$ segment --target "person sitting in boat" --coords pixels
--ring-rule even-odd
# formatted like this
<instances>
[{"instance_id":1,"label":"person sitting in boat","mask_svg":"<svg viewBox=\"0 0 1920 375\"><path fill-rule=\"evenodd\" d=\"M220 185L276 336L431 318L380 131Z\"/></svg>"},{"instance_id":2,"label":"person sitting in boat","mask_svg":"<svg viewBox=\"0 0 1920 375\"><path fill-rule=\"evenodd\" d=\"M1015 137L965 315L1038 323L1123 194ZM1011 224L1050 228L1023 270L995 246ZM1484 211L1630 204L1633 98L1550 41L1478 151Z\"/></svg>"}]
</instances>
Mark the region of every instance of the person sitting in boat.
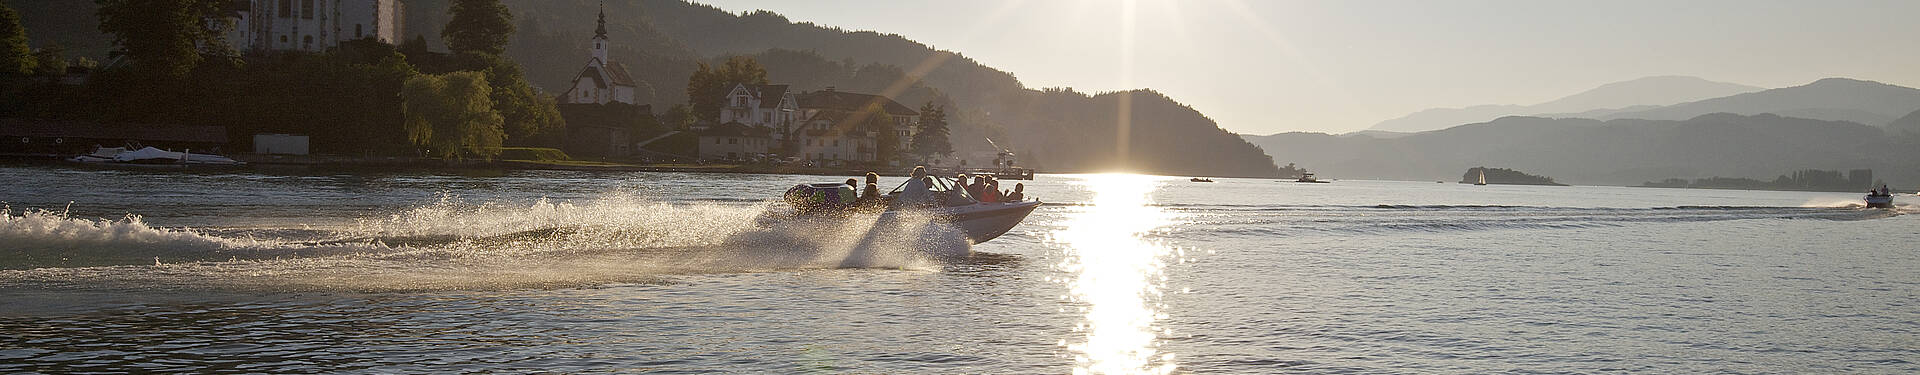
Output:
<instances>
[{"instance_id":1,"label":"person sitting in boat","mask_svg":"<svg viewBox=\"0 0 1920 375\"><path fill-rule=\"evenodd\" d=\"M984 178L985 182L983 184L982 193L980 197L980 201L989 203L1001 201L1001 195L997 179L990 176Z\"/></svg>"},{"instance_id":2,"label":"person sitting in boat","mask_svg":"<svg viewBox=\"0 0 1920 375\"><path fill-rule=\"evenodd\" d=\"M1005 194L1005 200L1009 202L1018 202L1024 200L1024 196L1023 192L1024 188L1024 183L1016 183L1012 191Z\"/></svg>"},{"instance_id":3,"label":"person sitting in boat","mask_svg":"<svg viewBox=\"0 0 1920 375\"><path fill-rule=\"evenodd\" d=\"M932 184L930 175L929 177L924 166L916 166L911 173L909 180L902 186L900 196L895 200L896 204L905 205L922 205L931 203L932 199L932 193L931 188Z\"/></svg>"},{"instance_id":4,"label":"person sitting in boat","mask_svg":"<svg viewBox=\"0 0 1920 375\"><path fill-rule=\"evenodd\" d=\"M981 176L973 179L972 184L963 184L966 188L968 195L977 198L984 197L985 193L986 183L987 176Z\"/></svg>"},{"instance_id":5,"label":"person sitting in boat","mask_svg":"<svg viewBox=\"0 0 1920 375\"><path fill-rule=\"evenodd\" d=\"M866 173L865 177L866 181L866 185L862 191L858 201L862 206L869 206L882 201L881 194L878 189L878 176L876 172L871 171Z\"/></svg>"}]
</instances>

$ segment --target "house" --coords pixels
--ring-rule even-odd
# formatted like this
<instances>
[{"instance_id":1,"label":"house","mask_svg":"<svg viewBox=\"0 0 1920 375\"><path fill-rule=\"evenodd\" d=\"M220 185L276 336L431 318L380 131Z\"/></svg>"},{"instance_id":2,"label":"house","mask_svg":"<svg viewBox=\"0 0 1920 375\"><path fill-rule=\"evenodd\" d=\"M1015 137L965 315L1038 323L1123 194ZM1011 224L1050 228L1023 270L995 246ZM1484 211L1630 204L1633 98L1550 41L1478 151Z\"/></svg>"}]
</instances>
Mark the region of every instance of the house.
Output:
<instances>
[{"instance_id":1,"label":"house","mask_svg":"<svg viewBox=\"0 0 1920 375\"><path fill-rule=\"evenodd\" d=\"M396 45L404 36L405 7L400 0L241 0L233 3L229 16L235 25L227 36L228 42L236 49L243 52L296 51L319 52L348 41L369 38Z\"/></svg>"},{"instance_id":2,"label":"house","mask_svg":"<svg viewBox=\"0 0 1920 375\"><path fill-rule=\"evenodd\" d=\"M918 112L885 96L838 91L831 86L822 91L803 93L797 96L799 107L804 117L811 118L824 113L834 112L855 113L872 112L877 108L880 115L888 116L892 121L897 143L897 150L906 151L918 127Z\"/></svg>"},{"instance_id":3,"label":"house","mask_svg":"<svg viewBox=\"0 0 1920 375\"><path fill-rule=\"evenodd\" d=\"M611 46L607 34L604 8L599 13L598 26L592 39L592 53L585 66L572 82L570 89L557 98L560 103L573 104L605 104L615 102L629 104L636 104L635 95L638 85L624 65L610 58L609 50Z\"/></svg>"},{"instance_id":4,"label":"house","mask_svg":"<svg viewBox=\"0 0 1920 375\"><path fill-rule=\"evenodd\" d=\"M866 122L863 114L856 112L825 110L816 113L808 118L804 125L792 133L791 155L802 160L873 162L878 159L876 146L877 136L873 130L861 125Z\"/></svg>"},{"instance_id":5,"label":"house","mask_svg":"<svg viewBox=\"0 0 1920 375\"><path fill-rule=\"evenodd\" d=\"M774 138L782 141L795 123L795 116L799 109L798 101L790 91L788 85L759 85L737 84L726 95L726 104L722 109L719 119L720 123L737 122L745 125L766 127L774 130Z\"/></svg>"},{"instance_id":6,"label":"house","mask_svg":"<svg viewBox=\"0 0 1920 375\"><path fill-rule=\"evenodd\" d=\"M769 152L773 142L770 136L772 129L762 126L749 125L738 122L727 122L722 124L702 127L695 131L698 136L698 157L704 160L748 160Z\"/></svg>"}]
</instances>

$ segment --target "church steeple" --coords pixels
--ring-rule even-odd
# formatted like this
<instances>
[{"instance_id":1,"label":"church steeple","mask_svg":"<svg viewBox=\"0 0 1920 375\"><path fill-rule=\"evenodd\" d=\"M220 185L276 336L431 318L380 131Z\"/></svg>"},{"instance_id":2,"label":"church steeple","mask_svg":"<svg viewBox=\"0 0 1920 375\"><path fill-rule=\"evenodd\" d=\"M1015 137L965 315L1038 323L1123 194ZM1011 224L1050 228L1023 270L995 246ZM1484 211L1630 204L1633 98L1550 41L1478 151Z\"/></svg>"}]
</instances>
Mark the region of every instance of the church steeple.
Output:
<instances>
[{"instance_id":1,"label":"church steeple","mask_svg":"<svg viewBox=\"0 0 1920 375\"><path fill-rule=\"evenodd\" d=\"M602 2L598 20L598 27L593 38L593 57L597 60L596 64L604 64L609 62L608 44L607 32L605 24L605 19L604 4Z\"/></svg>"},{"instance_id":2,"label":"church steeple","mask_svg":"<svg viewBox=\"0 0 1920 375\"><path fill-rule=\"evenodd\" d=\"M604 3L600 4L600 9L598 19L598 26L596 30L596 37L605 38L607 32L605 24L605 20Z\"/></svg>"}]
</instances>

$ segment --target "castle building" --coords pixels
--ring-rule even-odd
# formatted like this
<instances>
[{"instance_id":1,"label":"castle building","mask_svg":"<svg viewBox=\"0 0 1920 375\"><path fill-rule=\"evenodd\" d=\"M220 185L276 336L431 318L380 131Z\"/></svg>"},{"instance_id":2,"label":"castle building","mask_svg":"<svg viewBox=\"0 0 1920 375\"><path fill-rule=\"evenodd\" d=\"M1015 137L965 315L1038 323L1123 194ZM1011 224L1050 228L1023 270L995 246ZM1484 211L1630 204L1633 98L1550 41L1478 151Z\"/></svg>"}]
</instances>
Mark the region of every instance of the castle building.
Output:
<instances>
[{"instance_id":1,"label":"castle building","mask_svg":"<svg viewBox=\"0 0 1920 375\"><path fill-rule=\"evenodd\" d=\"M620 63L611 59L609 51L610 43L607 34L604 8L599 13L598 26L592 39L592 54L586 65L572 82L571 87L557 99L560 103L575 104L598 104L616 103L635 104L635 93L638 86L627 69Z\"/></svg>"},{"instance_id":2,"label":"castle building","mask_svg":"<svg viewBox=\"0 0 1920 375\"><path fill-rule=\"evenodd\" d=\"M233 47L242 52L293 51L320 52L346 41L370 38L391 44L398 44L404 37L404 6L400 0L242 0L234 4L235 9L230 15L236 23L226 38Z\"/></svg>"}]
</instances>

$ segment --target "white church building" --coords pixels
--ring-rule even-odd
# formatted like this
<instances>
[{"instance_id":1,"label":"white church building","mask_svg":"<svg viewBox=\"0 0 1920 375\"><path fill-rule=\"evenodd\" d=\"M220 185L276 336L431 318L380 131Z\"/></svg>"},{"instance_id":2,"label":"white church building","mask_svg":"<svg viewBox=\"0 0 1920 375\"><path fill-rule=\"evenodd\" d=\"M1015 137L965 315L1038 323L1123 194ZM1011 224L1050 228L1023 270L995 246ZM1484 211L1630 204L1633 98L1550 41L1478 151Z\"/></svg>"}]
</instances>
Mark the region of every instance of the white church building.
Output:
<instances>
[{"instance_id":1,"label":"white church building","mask_svg":"<svg viewBox=\"0 0 1920 375\"><path fill-rule=\"evenodd\" d=\"M243 52L288 51L320 52L347 41L369 38L396 45L404 39L404 6L400 0L246 0L236 4L232 14L235 24L228 36L229 43L236 49Z\"/></svg>"},{"instance_id":2,"label":"white church building","mask_svg":"<svg viewBox=\"0 0 1920 375\"><path fill-rule=\"evenodd\" d=\"M638 87L628 70L620 63L611 59L609 53L610 43L607 36L604 8L599 12L598 27L592 40L592 56L586 65L573 81L569 90L557 98L559 102L569 104L605 104L613 102L636 104L635 93Z\"/></svg>"}]
</instances>

